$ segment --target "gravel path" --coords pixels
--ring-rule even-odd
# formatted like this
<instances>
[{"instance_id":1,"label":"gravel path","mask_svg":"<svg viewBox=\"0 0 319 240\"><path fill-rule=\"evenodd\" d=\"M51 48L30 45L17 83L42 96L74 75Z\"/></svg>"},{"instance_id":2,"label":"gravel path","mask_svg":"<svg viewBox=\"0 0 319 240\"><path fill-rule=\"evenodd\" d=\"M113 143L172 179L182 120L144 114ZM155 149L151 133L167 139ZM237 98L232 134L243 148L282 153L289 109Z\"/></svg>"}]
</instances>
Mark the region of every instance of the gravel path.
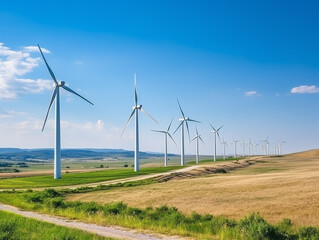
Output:
<instances>
[{"instance_id":1,"label":"gravel path","mask_svg":"<svg viewBox=\"0 0 319 240\"><path fill-rule=\"evenodd\" d=\"M101 226L94 224L85 223L72 220L68 220L63 218L51 216L45 214L41 214L29 211L23 211L16 208L12 206L0 204L0 210L8 211L17 214L30 218L55 224L71 228L75 228L81 230L93 233L102 236L106 237L110 237L118 239L137 240L161 240L165 239L176 240L181 240L185 238L177 236L166 236L158 234L151 234L141 233L131 230L126 229L121 227Z\"/></svg>"}]
</instances>

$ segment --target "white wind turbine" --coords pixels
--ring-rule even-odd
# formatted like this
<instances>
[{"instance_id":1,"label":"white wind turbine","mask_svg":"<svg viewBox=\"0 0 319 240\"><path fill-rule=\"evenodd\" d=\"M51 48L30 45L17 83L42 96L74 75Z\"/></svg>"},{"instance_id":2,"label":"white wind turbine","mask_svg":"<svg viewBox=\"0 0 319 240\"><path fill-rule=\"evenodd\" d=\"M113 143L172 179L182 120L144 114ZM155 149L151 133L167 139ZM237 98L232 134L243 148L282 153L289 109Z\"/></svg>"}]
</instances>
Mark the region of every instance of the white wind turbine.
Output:
<instances>
[{"instance_id":1,"label":"white wind turbine","mask_svg":"<svg viewBox=\"0 0 319 240\"><path fill-rule=\"evenodd\" d=\"M241 143L242 147L242 156L245 157L245 143L244 138Z\"/></svg>"},{"instance_id":2,"label":"white wind turbine","mask_svg":"<svg viewBox=\"0 0 319 240\"><path fill-rule=\"evenodd\" d=\"M94 104L71 89L69 87L65 86L65 82L63 81L58 82L53 72L49 66L47 62L39 45L37 45L39 49L43 59L52 78L54 82L54 90L52 94L51 100L48 108L44 123L42 128L42 132L44 130L49 113L52 105L55 100L55 137L54 158L54 179L60 179L61 177L61 146L60 125L60 87L71 93L72 93L78 96L86 101L91 104L94 105Z\"/></svg>"},{"instance_id":3,"label":"white wind turbine","mask_svg":"<svg viewBox=\"0 0 319 240\"><path fill-rule=\"evenodd\" d=\"M252 146L251 139L250 137L249 142L247 142L248 148L249 156L252 156L252 148L251 150Z\"/></svg>"},{"instance_id":4,"label":"white wind turbine","mask_svg":"<svg viewBox=\"0 0 319 240\"><path fill-rule=\"evenodd\" d=\"M261 141L265 143L265 155L269 155L269 145L268 138L270 137L268 137L264 140Z\"/></svg>"},{"instance_id":5,"label":"white wind turbine","mask_svg":"<svg viewBox=\"0 0 319 240\"><path fill-rule=\"evenodd\" d=\"M284 141L283 142L282 137L279 144L279 154L282 155L282 144L284 143L288 143Z\"/></svg>"},{"instance_id":6,"label":"white wind turbine","mask_svg":"<svg viewBox=\"0 0 319 240\"><path fill-rule=\"evenodd\" d=\"M180 124L174 132L173 134L175 134L177 130L181 127L181 165L182 167L185 163L184 154L184 122L186 125L188 133L188 137L190 138L189 132L188 121L200 123L199 121L193 120L188 117L185 117L184 113L183 112L179 102L177 98L178 105L182 115L182 118L179 118Z\"/></svg>"},{"instance_id":7,"label":"white wind turbine","mask_svg":"<svg viewBox=\"0 0 319 240\"><path fill-rule=\"evenodd\" d=\"M228 142L224 141L224 138L223 141L220 143L223 144L223 158L225 161L226 157L226 148L225 150L226 146L228 147L227 143Z\"/></svg>"},{"instance_id":8,"label":"white wind turbine","mask_svg":"<svg viewBox=\"0 0 319 240\"><path fill-rule=\"evenodd\" d=\"M201 142L205 144L198 132L197 127L196 128L196 136L190 141L194 141L196 138L196 162L198 165L199 161L199 140L203 141Z\"/></svg>"},{"instance_id":9,"label":"white wind turbine","mask_svg":"<svg viewBox=\"0 0 319 240\"><path fill-rule=\"evenodd\" d=\"M138 100L136 86L136 72L134 75L134 103L133 110L130 116L129 117L127 122L121 135L122 136L125 131L125 130L134 114L135 114L135 145L134 164L134 171L137 172L139 171L139 130L138 117L138 113L139 109L141 111L148 116L154 121L157 123L158 123L155 119L142 108L142 105L138 105Z\"/></svg>"},{"instance_id":10,"label":"white wind turbine","mask_svg":"<svg viewBox=\"0 0 319 240\"><path fill-rule=\"evenodd\" d=\"M168 135L175 144L176 146L176 143L169 132L173 119L172 119L166 131L164 130L152 130L152 131L160 133L163 133L164 135L164 165L166 168L168 160L167 155L167 137Z\"/></svg>"},{"instance_id":11,"label":"white wind turbine","mask_svg":"<svg viewBox=\"0 0 319 240\"><path fill-rule=\"evenodd\" d=\"M216 139L216 135L218 135L219 140L220 139L219 130L224 126L219 127L217 130L209 123L212 129L213 129L212 131L214 134L214 163L216 160L216 141L217 143Z\"/></svg>"},{"instance_id":12,"label":"white wind turbine","mask_svg":"<svg viewBox=\"0 0 319 240\"><path fill-rule=\"evenodd\" d=\"M233 140L232 144L234 144L234 158L236 158L237 154L236 149L236 145L239 140Z\"/></svg>"}]
</instances>

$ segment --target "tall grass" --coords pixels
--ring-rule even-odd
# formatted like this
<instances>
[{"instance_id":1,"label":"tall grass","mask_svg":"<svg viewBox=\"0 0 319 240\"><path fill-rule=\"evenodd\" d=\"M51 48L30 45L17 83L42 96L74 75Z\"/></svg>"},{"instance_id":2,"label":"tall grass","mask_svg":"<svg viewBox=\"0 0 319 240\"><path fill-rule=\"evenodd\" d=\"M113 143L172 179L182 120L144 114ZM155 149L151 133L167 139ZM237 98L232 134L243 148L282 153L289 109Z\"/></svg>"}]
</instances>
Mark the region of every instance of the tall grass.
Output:
<instances>
[{"instance_id":1,"label":"tall grass","mask_svg":"<svg viewBox=\"0 0 319 240\"><path fill-rule=\"evenodd\" d=\"M240 220L232 220L221 217L209 215L201 215L195 212L190 215L186 215L182 213L175 207L163 206L155 208L148 208L142 209L129 206L121 202L116 202L103 205L95 202L69 202L64 200L65 193L50 189L41 192L7 193L0 193L0 201L19 206L24 208L84 221L105 225L113 224L136 229L146 229L170 235L175 235L190 236L197 239L217 239L262 240L266 239L275 240L292 240L299 239L310 240L319 239L319 229L315 227L295 227L288 218L276 225L270 224L257 213L253 213Z\"/></svg>"},{"instance_id":2,"label":"tall grass","mask_svg":"<svg viewBox=\"0 0 319 240\"><path fill-rule=\"evenodd\" d=\"M98 240L107 239L111 240L111 238L107 238L88 233L80 230L67 228L67 227L60 226L24 217L11 213L3 211L0 211L0 240L23 239L28 239L32 240L47 239L72 240Z\"/></svg>"}]
</instances>

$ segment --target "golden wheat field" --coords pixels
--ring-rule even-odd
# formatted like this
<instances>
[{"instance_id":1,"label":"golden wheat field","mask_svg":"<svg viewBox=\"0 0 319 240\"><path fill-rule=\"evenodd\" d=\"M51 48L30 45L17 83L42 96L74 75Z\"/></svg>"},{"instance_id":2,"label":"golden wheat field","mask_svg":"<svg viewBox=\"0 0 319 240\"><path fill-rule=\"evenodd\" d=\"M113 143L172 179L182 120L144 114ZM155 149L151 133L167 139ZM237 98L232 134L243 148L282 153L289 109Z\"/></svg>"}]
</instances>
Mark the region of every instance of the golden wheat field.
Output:
<instances>
[{"instance_id":1,"label":"golden wheat field","mask_svg":"<svg viewBox=\"0 0 319 240\"><path fill-rule=\"evenodd\" d=\"M203 214L208 214L238 219L252 212L259 212L264 218L270 222L275 223L280 221L284 218L289 218L297 225L319 225L319 156L318 152L307 152L294 155L289 155L282 157L262 157L254 164L248 167L230 171L225 174L210 174L203 176L188 178L178 178L165 182L142 186L89 193L69 195L68 200L93 201L101 203L106 203L116 201L122 201L132 206L141 207L157 206L165 204L176 207L185 213L190 213L193 211Z\"/></svg>"}]
</instances>

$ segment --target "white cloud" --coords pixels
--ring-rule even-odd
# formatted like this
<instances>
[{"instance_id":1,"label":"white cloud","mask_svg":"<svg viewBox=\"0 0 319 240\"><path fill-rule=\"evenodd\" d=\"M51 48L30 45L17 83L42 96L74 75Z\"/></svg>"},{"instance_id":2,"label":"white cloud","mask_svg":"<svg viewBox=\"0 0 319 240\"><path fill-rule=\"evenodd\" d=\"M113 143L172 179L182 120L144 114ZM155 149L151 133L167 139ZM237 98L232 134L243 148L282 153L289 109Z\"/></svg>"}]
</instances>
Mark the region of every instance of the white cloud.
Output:
<instances>
[{"instance_id":1,"label":"white cloud","mask_svg":"<svg viewBox=\"0 0 319 240\"><path fill-rule=\"evenodd\" d=\"M260 93L259 95L257 91L247 91L246 93L245 91L245 96L260 96Z\"/></svg>"},{"instance_id":2,"label":"white cloud","mask_svg":"<svg viewBox=\"0 0 319 240\"><path fill-rule=\"evenodd\" d=\"M297 93L302 94L310 94L319 93L319 87L317 87L314 85L310 86L306 85L302 85L302 86L295 87L291 89L291 93L293 94Z\"/></svg>"},{"instance_id":3,"label":"white cloud","mask_svg":"<svg viewBox=\"0 0 319 240\"><path fill-rule=\"evenodd\" d=\"M0 43L0 99L11 99L16 97L21 94L32 93L36 93L41 92L48 89L52 89L52 80L34 79L28 79L22 78L22 76L33 71L34 68L38 66L41 59L40 57L31 57L30 53L35 51L36 46L29 46L24 48L20 51L15 51L5 47L3 43ZM49 51L45 49L44 53L45 52L49 53Z\"/></svg>"},{"instance_id":4,"label":"white cloud","mask_svg":"<svg viewBox=\"0 0 319 240\"><path fill-rule=\"evenodd\" d=\"M26 52L39 52L39 50L37 46L27 46L23 48ZM50 51L46 49L41 47L41 49L43 53L48 53L49 55Z\"/></svg>"},{"instance_id":5,"label":"white cloud","mask_svg":"<svg viewBox=\"0 0 319 240\"><path fill-rule=\"evenodd\" d=\"M27 114L24 112L19 112L12 110L7 111L5 110L1 110L0 108L0 119L3 118L1 119L6 118L11 118L16 116L25 115Z\"/></svg>"}]
</instances>

